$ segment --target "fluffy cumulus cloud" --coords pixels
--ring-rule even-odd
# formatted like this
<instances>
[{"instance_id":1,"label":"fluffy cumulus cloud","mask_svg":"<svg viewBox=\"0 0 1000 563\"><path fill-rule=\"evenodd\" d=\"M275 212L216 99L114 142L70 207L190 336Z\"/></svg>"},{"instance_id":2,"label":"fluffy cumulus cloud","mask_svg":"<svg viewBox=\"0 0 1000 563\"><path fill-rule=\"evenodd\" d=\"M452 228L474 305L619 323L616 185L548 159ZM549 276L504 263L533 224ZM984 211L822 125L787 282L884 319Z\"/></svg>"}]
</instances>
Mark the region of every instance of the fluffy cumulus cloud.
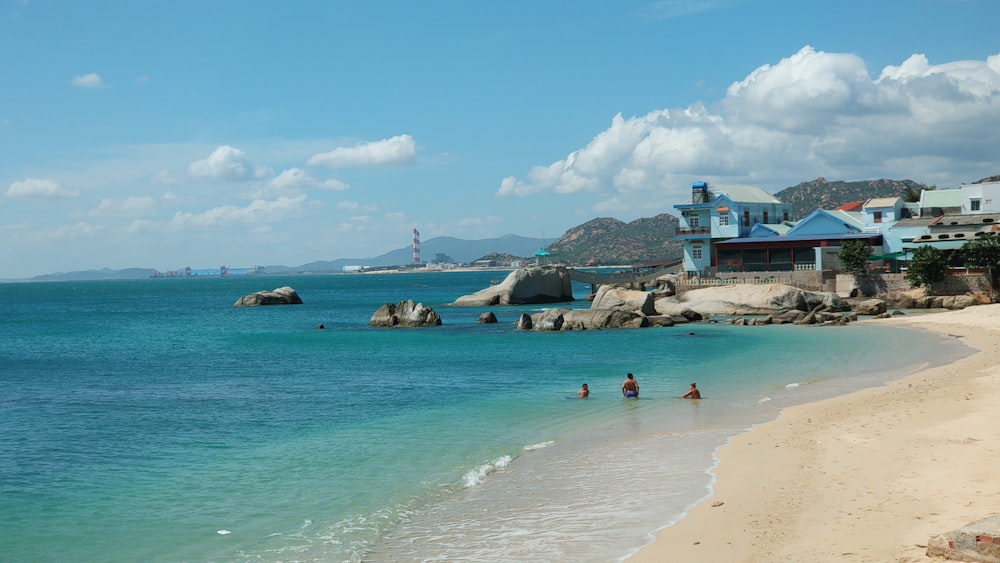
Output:
<instances>
[{"instance_id":1,"label":"fluffy cumulus cloud","mask_svg":"<svg viewBox=\"0 0 1000 563\"><path fill-rule=\"evenodd\" d=\"M353 147L341 147L325 153L316 154L308 159L307 164L311 166L323 165L333 169L413 164L417 148L413 138L409 135L399 135L385 140L360 143Z\"/></svg>"},{"instance_id":2,"label":"fluffy cumulus cloud","mask_svg":"<svg viewBox=\"0 0 1000 563\"><path fill-rule=\"evenodd\" d=\"M243 151L227 145L223 145L216 148L208 158L191 163L189 167L189 173L196 178L230 181L243 181L263 178L269 175L270 171L266 167L256 166Z\"/></svg>"},{"instance_id":3,"label":"fluffy cumulus cloud","mask_svg":"<svg viewBox=\"0 0 1000 563\"><path fill-rule=\"evenodd\" d=\"M71 83L73 86L81 88L99 89L106 87L100 75L96 73L87 73L89 74L79 75L72 78Z\"/></svg>"},{"instance_id":4,"label":"fluffy cumulus cloud","mask_svg":"<svg viewBox=\"0 0 1000 563\"><path fill-rule=\"evenodd\" d=\"M46 199L55 198L71 198L76 197L80 194L75 191L65 189L60 186L58 182L48 179L27 178L27 179L12 182L9 186L6 192L6 196L10 198L21 198L25 199L30 198Z\"/></svg>"},{"instance_id":5,"label":"fluffy cumulus cloud","mask_svg":"<svg viewBox=\"0 0 1000 563\"><path fill-rule=\"evenodd\" d=\"M944 184L973 180L996 172L994 148L1000 144L1000 54L983 61L964 61L934 65L922 55L914 55L898 66L888 66L874 79L861 59L853 54L827 53L807 47L775 64L761 66L728 88L725 98L712 109L699 104L687 108L658 110L638 117L615 116L608 128L560 161L531 168L524 177L506 177L500 184L497 196L525 196L541 192L568 194L591 192L604 208L622 208L641 194L661 199L681 197L692 179L750 183L778 189L821 176L849 180L888 177Z\"/></svg>"}]
</instances>

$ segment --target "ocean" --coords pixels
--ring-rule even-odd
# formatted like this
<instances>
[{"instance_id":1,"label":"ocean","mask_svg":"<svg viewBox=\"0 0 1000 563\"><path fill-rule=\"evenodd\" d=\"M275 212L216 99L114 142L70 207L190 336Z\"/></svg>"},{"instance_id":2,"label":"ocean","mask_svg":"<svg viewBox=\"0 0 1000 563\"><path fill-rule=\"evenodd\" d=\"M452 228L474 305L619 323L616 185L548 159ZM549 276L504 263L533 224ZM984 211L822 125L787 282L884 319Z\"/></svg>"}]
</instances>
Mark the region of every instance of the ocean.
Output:
<instances>
[{"instance_id":1,"label":"ocean","mask_svg":"<svg viewBox=\"0 0 1000 563\"><path fill-rule=\"evenodd\" d=\"M517 317L540 307L454 308L447 304L507 274L495 271L0 284L0 560L19 561L619 561L711 493L714 451L731 436L775 417L782 408L867 387L970 353L957 339L870 323L836 327L767 326L745 327L699 323L660 328L547 333L514 330ZM406 299L422 302L441 314L443 326L423 329L372 329L366 324L377 307ZM287 285L297 289L303 305L237 308L232 303L245 294ZM626 372L633 372L641 388L640 400L623 400L619 389ZM705 395L701 402L677 399L694 380ZM575 285L573 308L586 308L589 286ZM495 311L498 324L475 323L486 309ZM583 382L591 388L589 399L573 398Z\"/></svg>"}]
</instances>

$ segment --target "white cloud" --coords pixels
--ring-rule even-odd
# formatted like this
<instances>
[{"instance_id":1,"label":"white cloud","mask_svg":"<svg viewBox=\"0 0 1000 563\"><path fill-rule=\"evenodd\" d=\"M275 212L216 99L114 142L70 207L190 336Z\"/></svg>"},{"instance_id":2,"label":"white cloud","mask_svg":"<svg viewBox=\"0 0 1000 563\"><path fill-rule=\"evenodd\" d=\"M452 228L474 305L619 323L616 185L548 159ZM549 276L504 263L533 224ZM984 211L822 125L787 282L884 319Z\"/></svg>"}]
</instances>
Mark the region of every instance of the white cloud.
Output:
<instances>
[{"instance_id":1,"label":"white cloud","mask_svg":"<svg viewBox=\"0 0 1000 563\"><path fill-rule=\"evenodd\" d=\"M270 186L280 190L297 190L314 189L338 191L343 191L349 189L349 185L339 180L335 179L320 180L311 176L304 170L300 168L290 168L282 172L270 181Z\"/></svg>"},{"instance_id":2,"label":"white cloud","mask_svg":"<svg viewBox=\"0 0 1000 563\"><path fill-rule=\"evenodd\" d=\"M71 83L74 86L81 88L87 88L96 89L103 88L106 86L98 73L87 73L89 74L79 75L72 78Z\"/></svg>"},{"instance_id":3,"label":"white cloud","mask_svg":"<svg viewBox=\"0 0 1000 563\"><path fill-rule=\"evenodd\" d=\"M208 158L191 163L189 167L189 172L193 177L229 181L241 181L264 178L271 173L267 168L255 166L244 152L236 148L227 145L223 145L216 148Z\"/></svg>"},{"instance_id":4,"label":"white cloud","mask_svg":"<svg viewBox=\"0 0 1000 563\"><path fill-rule=\"evenodd\" d=\"M323 165L333 169L341 168L368 167L409 164L414 162L416 151L416 145L411 135L399 135L394 137L378 141L360 143L353 147L336 148L329 152L316 154L308 159L307 164L311 166L318 165Z\"/></svg>"},{"instance_id":5,"label":"white cloud","mask_svg":"<svg viewBox=\"0 0 1000 563\"><path fill-rule=\"evenodd\" d=\"M27 179L12 182L8 188L6 196L12 198L38 198L42 199L61 198L71 198L79 196L79 192L64 189L54 180L47 179L25 178Z\"/></svg>"},{"instance_id":6,"label":"white cloud","mask_svg":"<svg viewBox=\"0 0 1000 563\"><path fill-rule=\"evenodd\" d=\"M152 197L139 197L134 196L118 201L108 198L103 198L97 208L93 209L90 213L91 216L124 216L128 217L152 213L155 209L154 201Z\"/></svg>"},{"instance_id":7,"label":"white cloud","mask_svg":"<svg viewBox=\"0 0 1000 563\"><path fill-rule=\"evenodd\" d=\"M751 183L778 189L820 176L848 180L888 177L936 183L974 179L996 173L995 147L1000 146L1000 54L983 61L964 61L933 65L922 55L913 55L900 66L888 66L873 80L862 59L852 54L826 53L807 47L775 64L762 66L728 88L726 96L714 109L698 104L679 109L663 109L627 119L619 115L587 145L548 165L532 167L525 177L504 177L496 196L524 196L545 192L561 194L592 193L600 200L595 210L634 209L652 200L671 201L683 197L691 181L699 179ZM951 162L949 169L941 169L941 162Z\"/></svg>"},{"instance_id":8,"label":"white cloud","mask_svg":"<svg viewBox=\"0 0 1000 563\"><path fill-rule=\"evenodd\" d=\"M243 207L231 205L217 207L201 213L179 212L175 214L168 227L173 230L192 228L207 228L237 224L258 224L275 222L299 215L306 201L306 195L300 195L294 198L283 197L272 200L256 200Z\"/></svg>"}]
</instances>

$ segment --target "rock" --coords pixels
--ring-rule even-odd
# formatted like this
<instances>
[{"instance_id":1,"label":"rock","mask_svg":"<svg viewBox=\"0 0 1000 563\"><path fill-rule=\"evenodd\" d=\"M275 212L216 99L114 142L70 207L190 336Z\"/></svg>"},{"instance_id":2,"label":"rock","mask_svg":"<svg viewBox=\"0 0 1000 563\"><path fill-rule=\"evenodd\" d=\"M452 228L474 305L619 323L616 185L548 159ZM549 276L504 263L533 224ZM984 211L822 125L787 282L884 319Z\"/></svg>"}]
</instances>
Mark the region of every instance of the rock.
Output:
<instances>
[{"instance_id":1,"label":"rock","mask_svg":"<svg viewBox=\"0 0 1000 563\"><path fill-rule=\"evenodd\" d=\"M533 321L531 316L526 313L522 313L519 318L516 325L517 330L532 330L533 326Z\"/></svg>"},{"instance_id":2,"label":"rock","mask_svg":"<svg viewBox=\"0 0 1000 563\"><path fill-rule=\"evenodd\" d=\"M979 563L995 563L1000 562L1000 520L1000 514L994 514L986 518L941 535L930 538L927 545L926 552L927 557L942 558L949 560Z\"/></svg>"},{"instance_id":3,"label":"rock","mask_svg":"<svg viewBox=\"0 0 1000 563\"><path fill-rule=\"evenodd\" d=\"M246 295L237 300L233 305L237 307L252 306L275 305L303 304L303 302L295 290L291 287L285 286L269 291L262 291Z\"/></svg>"},{"instance_id":4,"label":"rock","mask_svg":"<svg viewBox=\"0 0 1000 563\"><path fill-rule=\"evenodd\" d=\"M846 311L851 309L844 299L831 292L813 292L782 284L741 284L726 286L710 287L688 291L671 297L666 297L654 300L658 314L680 315L686 310L694 311L702 315L766 315L785 310L795 310L810 312L816 309L832 311Z\"/></svg>"},{"instance_id":5,"label":"rock","mask_svg":"<svg viewBox=\"0 0 1000 563\"><path fill-rule=\"evenodd\" d=\"M785 310L773 314L771 316L773 321L777 324L795 323L803 319L807 314L806 312L795 309Z\"/></svg>"},{"instance_id":6,"label":"rock","mask_svg":"<svg viewBox=\"0 0 1000 563\"><path fill-rule=\"evenodd\" d=\"M887 312L887 306L886 302L880 299L868 299L857 304L854 309L856 314L861 315L878 315Z\"/></svg>"},{"instance_id":7,"label":"rock","mask_svg":"<svg viewBox=\"0 0 1000 563\"><path fill-rule=\"evenodd\" d=\"M397 304L387 303L378 309L370 319L369 326L374 327L416 327L437 326L442 324L440 317L436 312L420 303L416 304L410 299Z\"/></svg>"},{"instance_id":8,"label":"rock","mask_svg":"<svg viewBox=\"0 0 1000 563\"><path fill-rule=\"evenodd\" d=\"M942 304L944 308L951 309L962 309L979 304L976 298L972 295L967 294L963 295L945 297Z\"/></svg>"},{"instance_id":9,"label":"rock","mask_svg":"<svg viewBox=\"0 0 1000 563\"><path fill-rule=\"evenodd\" d=\"M532 324L535 331L557 331L561 329L565 321L563 314L569 311L568 309L548 309L538 314L532 316Z\"/></svg>"},{"instance_id":10,"label":"rock","mask_svg":"<svg viewBox=\"0 0 1000 563\"><path fill-rule=\"evenodd\" d=\"M452 304L458 306L473 306L477 307L518 304L541 304L573 301L571 277L568 270L562 266L542 266L515 270L508 275L503 282L469 295L462 296Z\"/></svg>"},{"instance_id":11,"label":"rock","mask_svg":"<svg viewBox=\"0 0 1000 563\"><path fill-rule=\"evenodd\" d=\"M592 302L591 309L616 309L639 312L645 315L655 315L656 311L653 296L650 292L629 289L613 286L600 286Z\"/></svg>"},{"instance_id":12,"label":"rock","mask_svg":"<svg viewBox=\"0 0 1000 563\"><path fill-rule=\"evenodd\" d=\"M580 330L590 330L610 328L645 328L651 325L649 318L639 313L615 309L548 309L531 317L531 322L535 331Z\"/></svg>"},{"instance_id":13,"label":"rock","mask_svg":"<svg viewBox=\"0 0 1000 563\"><path fill-rule=\"evenodd\" d=\"M671 316L663 315L650 315L646 317L651 327L670 327L676 324L674 320Z\"/></svg>"},{"instance_id":14,"label":"rock","mask_svg":"<svg viewBox=\"0 0 1000 563\"><path fill-rule=\"evenodd\" d=\"M497 318L493 312L485 312L480 315L477 320L477 324L492 324L497 323Z\"/></svg>"},{"instance_id":15,"label":"rock","mask_svg":"<svg viewBox=\"0 0 1000 563\"><path fill-rule=\"evenodd\" d=\"M689 308L685 308L680 312L680 316L681 316L689 322L694 322L703 320L703 315Z\"/></svg>"}]
</instances>

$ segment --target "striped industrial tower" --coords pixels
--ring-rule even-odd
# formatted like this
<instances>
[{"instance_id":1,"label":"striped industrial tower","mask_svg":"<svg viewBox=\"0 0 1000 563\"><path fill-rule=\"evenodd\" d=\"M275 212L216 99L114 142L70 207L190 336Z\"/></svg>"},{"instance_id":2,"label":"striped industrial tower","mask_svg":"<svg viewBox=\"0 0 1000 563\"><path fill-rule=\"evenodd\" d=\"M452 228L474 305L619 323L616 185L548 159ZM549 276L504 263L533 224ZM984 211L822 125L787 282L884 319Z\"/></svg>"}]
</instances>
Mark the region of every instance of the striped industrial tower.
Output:
<instances>
[{"instance_id":1,"label":"striped industrial tower","mask_svg":"<svg viewBox=\"0 0 1000 563\"><path fill-rule=\"evenodd\" d=\"M420 255L420 246L419 232L415 227L413 230L413 264L421 264Z\"/></svg>"}]
</instances>

